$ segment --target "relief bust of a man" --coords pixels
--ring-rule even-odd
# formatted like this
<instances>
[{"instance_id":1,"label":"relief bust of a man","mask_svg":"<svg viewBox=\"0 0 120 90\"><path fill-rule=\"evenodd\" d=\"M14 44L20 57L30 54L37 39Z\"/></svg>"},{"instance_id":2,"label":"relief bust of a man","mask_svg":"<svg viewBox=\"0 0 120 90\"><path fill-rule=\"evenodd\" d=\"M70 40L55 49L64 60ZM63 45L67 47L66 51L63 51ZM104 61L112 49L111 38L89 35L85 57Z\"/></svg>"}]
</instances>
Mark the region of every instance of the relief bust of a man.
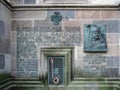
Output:
<instances>
[{"instance_id":1,"label":"relief bust of a man","mask_svg":"<svg viewBox=\"0 0 120 90\"><path fill-rule=\"evenodd\" d=\"M106 29L105 25L99 26L101 25L85 25L84 30L84 51L89 52L103 52L107 51L106 36Z\"/></svg>"}]
</instances>

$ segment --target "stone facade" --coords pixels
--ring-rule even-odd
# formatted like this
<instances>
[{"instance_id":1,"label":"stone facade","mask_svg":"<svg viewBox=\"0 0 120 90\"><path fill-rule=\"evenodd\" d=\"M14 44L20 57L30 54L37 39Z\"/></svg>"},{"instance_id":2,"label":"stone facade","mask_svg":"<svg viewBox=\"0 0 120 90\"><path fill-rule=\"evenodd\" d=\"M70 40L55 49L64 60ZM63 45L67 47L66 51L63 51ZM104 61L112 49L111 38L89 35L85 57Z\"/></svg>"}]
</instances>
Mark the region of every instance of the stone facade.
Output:
<instances>
[{"instance_id":1,"label":"stone facade","mask_svg":"<svg viewBox=\"0 0 120 90\"><path fill-rule=\"evenodd\" d=\"M22 65L22 68L26 67L27 64L27 58L37 62L39 62L40 58L40 57L39 53L37 53L41 47L67 47L71 46L75 47L74 59L74 63L73 67L75 70L73 73L76 78L87 77L95 76L98 77L119 77L119 64L118 64L120 60L119 56L119 52L118 48L120 47L119 44L120 29L119 24L119 19L120 12L118 11L106 11L98 10L100 11L94 10L69 10L45 10L41 12L42 11L13 11L12 24L13 28L11 32L12 34L12 42L15 43L12 50L12 54L13 56L17 54L18 57L14 57L13 62L16 62L17 65L20 59L24 61L24 60L26 56L26 60L25 62L26 64ZM83 28L84 24L99 24L106 25L106 32L107 46L108 50L107 52L99 53L85 53L83 50L83 44L84 40L83 35L84 35ZM54 25L50 19L50 16L54 14L54 11L56 11L60 12L63 18L63 19L58 26L54 26ZM20 46L19 45L23 44L24 41L24 45L26 45L32 47L29 52L22 54L22 51L18 52L21 48L25 48L22 50L24 50L28 49ZM40 71L40 68L37 67L36 64L31 64L33 65L32 67L36 66L35 72L36 71ZM13 72L19 70L20 70L18 64L17 67L15 65ZM39 18L36 18L36 16L39 12L41 14L37 16ZM110 17L106 17L107 13L109 13ZM27 13L31 13L31 17L30 14L27 17ZM34 57L37 60L33 60ZM65 34L63 36L62 32L63 33ZM15 48L17 45L17 49ZM111 73L115 73L114 75ZM29 78L29 74L27 74L28 76ZM36 47L37 49L33 48ZM31 69L31 70L35 71L32 69ZM77 32L75 31L78 30ZM40 36L39 38L37 37ZM34 50L35 52L32 51ZM23 75L24 77L24 72Z\"/></svg>"},{"instance_id":2,"label":"stone facade","mask_svg":"<svg viewBox=\"0 0 120 90\"><path fill-rule=\"evenodd\" d=\"M0 72L7 72L11 73L11 76L18 78L36 78L45 79L48 74L47 69L47 64L45 60L48 52L51 56L51 52L45 49L52 48L52 53L56 55L65 55L69 61L65 61L65 73L66 73L65 77L65 81L66 85L70 84L72 80L78 80L81 78L119 78L120 74L120 11L115 9L109 9L107 8L103 10L96 7L94 8L71 8L70 7L62 9L58 7L56 8L53 7L44 9L38 6L39 3L44 2L46 3L51 0L45 0L41 1L37 0L8 0L11 1L13 6L20 4L28 4L32 5L34 4L38 5L31 8L26 8L27 6L21 8L20 6L11 9L11 10L6 7L0 2ZM84 25L102 25L106 26L106 40L107 48L106 52L84 52ZM73 51L69 53L64 50L66 50L71 47ZM55 12L59 12L59 16L58 13L55 17ZM87 2L88 4L88 0L81 0ZM52 16L54 16L54 20L52 20ZM42 54L40 50L43 48ZM58 48L62 48L61 52ZM70 85L67 89L71 88ZM77 81L73 81L74 84ZM53 90L52 88L51 86L51 90Z\"/></svg>"}]
</instances>

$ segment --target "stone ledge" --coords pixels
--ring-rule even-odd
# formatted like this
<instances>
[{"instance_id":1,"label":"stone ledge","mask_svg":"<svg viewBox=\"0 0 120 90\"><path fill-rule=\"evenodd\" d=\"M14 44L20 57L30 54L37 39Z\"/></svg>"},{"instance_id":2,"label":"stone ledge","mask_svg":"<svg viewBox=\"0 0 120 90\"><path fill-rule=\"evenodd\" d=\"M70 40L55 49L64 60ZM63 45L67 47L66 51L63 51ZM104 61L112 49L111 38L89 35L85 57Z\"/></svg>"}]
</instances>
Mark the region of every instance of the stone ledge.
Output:
<instances>
[{"instance_id":1,"label":"stone ledge","mask_svg":"<svg viewBox=\"0 0 120 90\"><path fill-rule=\"evenodd\" d=\"M22 5L24 4L16 5L11 5L8 1L4 0L0 0L1 4L2 3L11 10L14 10L12 11L17 10L24 10L22 11L29 10L35 10L50 9L81 9L85 10L83 9L92 10L120 10L120 5L116 4L85 4L75 3L77 4L69 3L56 3L58 4L50 3L51 4L45 3L43 5L43 3L39 5L38 4L36 5L31 4L25 5L27 4Z\"/></svg>"},{"instance_id":2,"label":"stone ledge","mask_svg":"<svg viewBox=\"0 0 120 90\"><path fill-rule=\"evenodd\" d=\"M59 85L61 86L57 86L57 88L106 88L108 90L110 90L108 88L118 88L119 90L120 86L119 84L120 82L115 80L113 81L106 81L102 80L104 81L73 81L67 86L62 85L64 86ZM38 80L37 83L34 81L30 81L30 80L29 78L27 82L26 80L28 79L10 78L12 79L10 79L9 80L9 81L3 84L0 84L1 88L0 86L0 89L5 90L7 89L8 90L13 87L17 88L18 87L23 88L21 87L30 88L40 88L38 89L43 88L56 88L55 84L54 86L49 85L47 86L41 83L38 83ZM30 79L33 80L37 80L35 79ZM16 81L16 80L20 80L21 81ZM41 82L40 80L39 82Z\"/></svg>"}]
</instances>

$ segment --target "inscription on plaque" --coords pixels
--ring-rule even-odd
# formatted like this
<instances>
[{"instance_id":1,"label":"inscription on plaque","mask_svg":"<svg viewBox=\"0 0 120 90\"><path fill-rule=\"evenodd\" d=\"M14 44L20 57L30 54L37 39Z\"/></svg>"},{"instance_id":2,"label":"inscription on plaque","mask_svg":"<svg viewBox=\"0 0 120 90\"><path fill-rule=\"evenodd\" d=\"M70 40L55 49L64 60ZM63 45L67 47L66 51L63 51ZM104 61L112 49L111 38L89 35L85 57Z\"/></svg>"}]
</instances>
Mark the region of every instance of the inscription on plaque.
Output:
<instances>
[{"instance_id":1,"label":"inscription on plaque","mask_svg":"<svg viewBox=\"0 0 120 90\"><path fill-rule=\"evenodd\" d=\"M106 26L104 25L95 25L92 24L88 25L84 25L84 51L87 52L106 52L107 51L106 36Z\"/></svg>"},{"instance_id":2,"label":"inscription on plaque","mask_svg":"<svg viewBox=\"0 0 120 90\"><path fill-rule=\"evenodd\" d=\"M87 73L88 72L92 73L96 75L100 75L105 71L106 63L106 57L105 56L97 55L88 55L84 57L84 69Z\"/></svg>"},{"instance_id":3,"label":"inscription on plaque","mask_svg":"<svg viewBox=\"0 0 120 90\"><path fill-rule=\"evenodd\" d=\"M65 46L76 46L74 45L80 46L81 44L81 37L80 28L78 27L66 27L66 30L62 30L60 26L59 28L53 27L47 27L31 28L27 28L23 27L25 28L18 28L17 31L17 68L19 76L34 76L32 75L36 76L37 74L38 66L37 64L39 59L38 54L39 56L39 48L45 46L53 47L60 46L58 47ZM58 69L54 70L57 71L57 70Z\"/></svg>"},{"instance_id":4,"label":"inscription on plaque","mask_svg":"<svg viewBox=\"0 0 120 90\"><path fill-rule=\"evenodd\" d=\"M97 55L88 55L84 56L84 58L83 71L85 72L84 76L88 76L90 73L91 77L96 77L94 76L99 77L97 76L102 77L118 77L119 75L119 64L118 66L119 62L119 57L115 57L111 56L112 57L107 56Z\"/></svg>"}]
</instances>

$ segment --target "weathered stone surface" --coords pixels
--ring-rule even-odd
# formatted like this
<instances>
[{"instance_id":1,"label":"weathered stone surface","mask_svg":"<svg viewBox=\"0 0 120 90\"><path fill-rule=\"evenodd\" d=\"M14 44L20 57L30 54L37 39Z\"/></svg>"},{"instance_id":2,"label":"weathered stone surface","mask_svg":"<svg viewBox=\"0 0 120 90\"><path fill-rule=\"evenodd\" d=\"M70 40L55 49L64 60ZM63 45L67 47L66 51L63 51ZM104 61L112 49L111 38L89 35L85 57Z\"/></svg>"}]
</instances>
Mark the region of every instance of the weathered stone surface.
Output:
<instances>
[{"instance_id":1,"label":"weathered stone surface","mask_svg":"<svg viewBox=\"0 0 120 90\"><path fill-rule=\"evenodd\" d=\"M106 25L107 29L107 33L120 33L119 28L119 21L117 20L101 20L99 21L98 19L97 21L93 21L93 24L99 24Z\"/></svg>"},{"instance_id":2,"label":"weathered stone surface","mask_svg":"<svg viewBox=\"0 0 120 90\"><path fill-rule=\"evenodd\" d=\"M34 20L32 19L39 20L46 20L47 16L47 11L43 10L45 11L42 10L38 10L40 11L13 11L12 15L12 19L25 19Z\"/></svg>"},{"instance_id":3,"label":"weathered stone surface","mask_svg":"<svg viewBox=\"0 0 120 90\"><path fill-rule=\"evenodd\" d=\"M35 4L36 2L36 0L24 0L24 4Z\"/></svg>"},{"instance_id":4,"label":"weathered stone surface","mask_svg":"<svg viewBox=\"0 0 120 90\"><path fill-rule=\"evenodd\" d=\"M92 24L92 21L90 20L67 20L69 21L64 21L62 22L62 26L63 30L64 30L68 29L64 27L80 27L81 33L82 35L83 33L83 28L84 24Z\"/></svg>"},{"instance_id":5,"label":"weathered stone surface","mask_svg":"<svg viewBox=\"0 0 120 90\"><path fill-rule=\"evenodd\" d=\"M110 44L117 44L115 45L119 44L119 39L118 39L120 35L119 34L115 34L109 33L111 34L107 34L107 43Z\"/></svg>"},{"instance_id":6,"label":"weathered stone surface","mask_svg":"<svg viewBox=\"0 0 120 90\"><path fill-rule=\"evenodd\" d=\"M108 44L108 52L105 54L112 56L119 56L119 48L118 50L119 46L120 45L115 44L111 45L113 44Z\"/></svg>"},{"instance_id":7,"label":"weathered stone surface","mask_svg":"<svg viewBox=\"0 0 120 90\"><path fill-rule=\"evenodd\" d=\"M55 26L54 25L50 20L45 21L47 20L35 20L34 23L34 27L41 28L41 29L46 31L47 30L52 29L52 27L57 28L62 27L61 26L61 21L59 25ZM60 28L60 29L61 29L62 28Z\"/></svg>"},{"instance_id":8,"label":"weathered stone surface","mask_svg":"<svg viewBox=\"0 0 120 90\"><path fill-rule=\"evenodd\" d=\"M0 37L0 53L4 53L3 48L4 45L3 38Z\"/></svg>"},{"instance_id":9,"label":"weathered stone surface","mask_svg":"<svg viewBox=\"0 0 120 90\"><path fill-rule=\"evenodd\" d=\"M6 54L10 54L10 39L6 39L5 41L5 45L4 49Z\"/></svg>"},{"instance_id":10,"label":"weathered stone surface","mask_svg":"<svg viewBox=\"0 0 120 90\"><path fill-rule=\"evenodd\" d=\"M105 77L118 77L119 75L119 68L106 68L104 73L103 73Z\"/></svg>"},{"instance_id":11,"label":"weathered stone surface","mask_svg":"<svg viewBox=\"0 0 120 90\"><path fill-rule=\"evenodd\" d=\"M17 77L25 77L23 78L27 77L25 78L31 77L29 78L33 77L36 78L34 77L38 77L38 72L34 71L28 72L30 71L17 71L16 73Z\"/></svg>"},{"instance_id":12,"label":"weathered stone surface","mask_svg":"<svg viewBox=\"0 0 120 90\"><path fill-rule=\"evenodd\" d=\"M107 63L106 67L109 68L119 68L119 64L120 60L119 61L120 57L118 56L114 57L116 56L110 56L108 57L107 58Z\"/></svg>"},{"instance_id":13,"label":"weathered stone surface","mask_svg":"<svg viewBox=\"0 0 120 90\"><path fill-rule=\"evenodd\" d=\"M17 59L17 76L19 76L23 77L21 76L26 77L36 77L37 76L38 68L38 60L36 59Z\"/></svg>"},{"instance_id":14,"label":"weathered stone surface","mask_svg":"<svg viewBox=\"0 0 120 90\"><path fill-rule=\"evenodd\" d=\"M17 43L17 39L16 41L17 37L17 31L11 31L11 44L14 43L14 44Z\"/></svg>"},{"instance_id":15,"label":"weathered stone surface","mask_svg":"<svg viewBox=\"0 0 120 90\"><path fill-rule=\"evenodd\" d=\"M97 10L91 11L86 10L82 11L84 10L78 11L80 10L76 11L76 18L79 19L100 19L100 11L95 11Z\"/></svg>"},{"instance_id":16,"label":"weathered stone surface","mask_svg":"<svg viewBox=\"0 0 120 90\"><path fill-rule=\"evenodd\" d=\"M12 31L16 31L18 27L32 27L33 23L32 25L32 20L13 20L12 23Z\"/></svg>"},{"instance_id":17,"label":"weathered stone surface","mask_svg":"<svg viewBox=\"0 0 120 90\"><path fill-rule=\"evenodd\" d=\"M120 19L120 11L101 11L101 19Z\"/></svg>"},{"instance_id":18,"label":"weathered stone surface","mask_svg":"<svg viewBox=\"0 0 120 90\"><path fill-rule=\"evenodd\" d=\"M5 68L5 59L4 55L0 55L0 70Z\"/></svg>"},{"instance_id":19,"label":"weathered stone surface","mask_svg":"<svg viewBox=\"0 0 120 90\"><path fill-rule=\"evenodd\" d=\"M1 19L0 22L0 37L4 37L5 33L5 26L3 21Z\"/></svg>"},{"instance_id":20,"label":"weathered stone surface","mask_svg":"<svg viewBox=\"0 0 120 90\"><path fill-rule=\"evenodd\" d=\"M11 73L11 65L14 65L12 64L14 63L11 64L11 55L9 54L5 54L5 70L7 73Z\"/></svg>"},{"instance_id":21,"label":"weathered stone surface","mask_svg":"<svg viewBox=\"0 0 120 90\"><path fill-rule=\"evenodd\" d=\"M10 39L8 39L4 38L3 40L2 38L1 49L3 50L0 51L1 53L10 54Z\"/></svg>"}]
</instances>

